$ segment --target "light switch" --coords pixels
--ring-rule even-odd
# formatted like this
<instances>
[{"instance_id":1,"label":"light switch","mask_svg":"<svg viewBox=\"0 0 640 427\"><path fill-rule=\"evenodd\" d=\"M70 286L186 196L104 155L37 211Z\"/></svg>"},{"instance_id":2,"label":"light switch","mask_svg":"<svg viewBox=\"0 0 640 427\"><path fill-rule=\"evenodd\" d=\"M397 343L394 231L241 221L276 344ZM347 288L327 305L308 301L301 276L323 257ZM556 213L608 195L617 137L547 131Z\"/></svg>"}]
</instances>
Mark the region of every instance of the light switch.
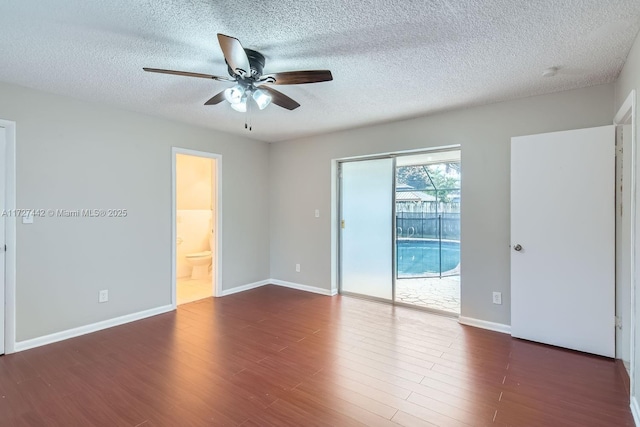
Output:
<instances>
[{"instance_id":1,"label":"light switch","mask_svg":"<svg viewBox=\"0 0 640 427\"><path fill-rule=\"evenodd\" d=\"M315 212L315 217L318 218L320 217L320 213L319 209L316 209Z\"/></svg>"}]
</instances>

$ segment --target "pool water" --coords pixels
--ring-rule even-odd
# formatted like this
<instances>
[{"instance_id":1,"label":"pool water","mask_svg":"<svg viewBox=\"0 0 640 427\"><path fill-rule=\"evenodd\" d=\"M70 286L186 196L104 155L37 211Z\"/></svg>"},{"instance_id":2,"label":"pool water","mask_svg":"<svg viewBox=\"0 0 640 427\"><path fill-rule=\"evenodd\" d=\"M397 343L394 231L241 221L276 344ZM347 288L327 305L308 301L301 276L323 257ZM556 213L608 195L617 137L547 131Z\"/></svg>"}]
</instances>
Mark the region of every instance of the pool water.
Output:
<instances>
[{"instance_id":1,"label":"pool water","mask_svg":"<svg viewBox=\"0 0 640 427\"><path fill-rule=\"evenodd\" d=\"M457 267L460 261L460 247L459 242L441 242L441 252L438 240L402 240L397 242L397 273L398 277L418 276L430 276L440 273L440 253L442 257L442 272L444 273Z\"/></svg>"}]
</instances>

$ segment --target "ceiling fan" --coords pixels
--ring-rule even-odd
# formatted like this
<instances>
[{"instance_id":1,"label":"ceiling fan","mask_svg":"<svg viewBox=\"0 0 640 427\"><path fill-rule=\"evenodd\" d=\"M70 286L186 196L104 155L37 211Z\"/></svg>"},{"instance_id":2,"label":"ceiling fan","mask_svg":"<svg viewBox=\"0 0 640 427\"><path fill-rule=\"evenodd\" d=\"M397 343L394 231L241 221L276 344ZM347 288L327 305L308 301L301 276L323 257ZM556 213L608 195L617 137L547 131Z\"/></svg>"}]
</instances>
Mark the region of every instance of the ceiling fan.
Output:
<instances>
[{"instance_id":1,"label":"ceiling fan","mask_svg":"<svg viewBox=\"0 0 640 427\"><path fill-rule=\"evenodd\" d=\"M232 87L228 88L217 94L207 101L204 105L215 105L226 99L235 111L246 112L252 99L261 111L271 103L292 111L301 105L286 95L274 89L269 85L288 85L314 83L333 80L330 70L291 71L268 74L262 74L265 63L265 57L257 51L243 48L240 41L236 38L221 34L217 34L218 40L223 53L230 77L226 77L190 72L150 68L143 68L144 71L210 79L237 83Z\"/></svg>"}]
</instances>

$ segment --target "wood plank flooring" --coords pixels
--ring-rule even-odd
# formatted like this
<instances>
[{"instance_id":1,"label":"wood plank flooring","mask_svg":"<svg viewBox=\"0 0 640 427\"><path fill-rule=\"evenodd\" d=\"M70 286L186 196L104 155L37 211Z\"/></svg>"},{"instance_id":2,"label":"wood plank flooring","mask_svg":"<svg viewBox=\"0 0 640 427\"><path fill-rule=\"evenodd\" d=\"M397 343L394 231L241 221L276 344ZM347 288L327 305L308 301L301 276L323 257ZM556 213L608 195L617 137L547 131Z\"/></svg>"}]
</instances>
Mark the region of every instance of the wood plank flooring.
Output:
<instances>
[{"instance_id":1,"label":"wood plank flooring","mask_svg":"<svg viewBox=\"0 0 640 427\"><path fill-rule=\"evenodd\" d=\"M409 309L340 296L332 298L273 286L269 286L218 299L211 298L182 306L175 312L0 358L0 426L312 426L633 426L627 395L617 365L611 360L513 339L507 335L459 325L457 321Z\"/></svg>"}]
</instances>

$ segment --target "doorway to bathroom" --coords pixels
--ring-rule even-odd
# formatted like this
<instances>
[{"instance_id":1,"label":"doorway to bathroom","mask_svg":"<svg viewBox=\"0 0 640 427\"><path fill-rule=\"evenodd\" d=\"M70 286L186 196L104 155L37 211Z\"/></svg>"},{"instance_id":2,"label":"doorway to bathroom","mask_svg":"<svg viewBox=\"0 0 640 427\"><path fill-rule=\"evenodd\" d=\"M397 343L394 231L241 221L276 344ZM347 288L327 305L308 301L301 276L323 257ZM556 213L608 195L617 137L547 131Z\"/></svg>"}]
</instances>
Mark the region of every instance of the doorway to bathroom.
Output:
<instances>
[{"instance_id":1,"label":"doorway to bathroom","mask_svg":"<svg viewBox=\"0 0 640 427\"><path fill-rule=\"evenodd\" d=\"M215 154L184 149L173 148L173 248L172 252L173 264L173 305L179 305L189 303L218 295L217 288L219 281L219 249L219 216L220 156Z\"/></svg>"}]
</instances>

